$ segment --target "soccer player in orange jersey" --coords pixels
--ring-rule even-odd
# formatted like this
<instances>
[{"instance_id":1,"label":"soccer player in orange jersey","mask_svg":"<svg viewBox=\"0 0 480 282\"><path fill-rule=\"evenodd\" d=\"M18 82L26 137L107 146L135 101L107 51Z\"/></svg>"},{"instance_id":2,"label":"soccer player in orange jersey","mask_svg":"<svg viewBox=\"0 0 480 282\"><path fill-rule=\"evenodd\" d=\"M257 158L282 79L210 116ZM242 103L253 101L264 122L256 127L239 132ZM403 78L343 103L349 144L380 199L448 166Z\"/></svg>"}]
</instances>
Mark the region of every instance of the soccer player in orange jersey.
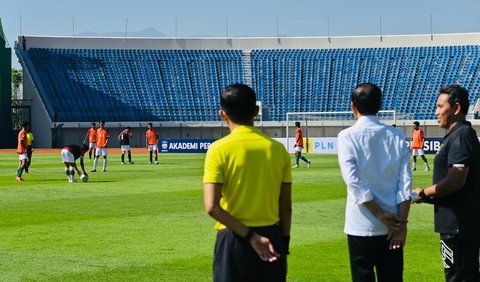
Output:
<instances>
[{"instance_id":1,"label":"soccer player in orange jersey","mask_svg":"<svg viewBox=\"0 0 480 282\"><path fill-rule=\"evenodd\" d=\"M97 130L95 122L92 122L91 124L91 128L88 129L83 143L86 144L87 138L89 141L89 160L91 160L92 154L92 150L95 158L95 150L96 146L97 134L96 132Z\"/></svg>"},{"instance_id":2,"label":"soccer player in orange jersey","mask_svg":"<svg viewBox=\"0 0 480 282\"><path fill-rule=\"evenodd\" d=\"M19 132L18 137L17 153L19 156L19 168L18 166L16 181L19 182L23 182L22 174L24 170L28 160L27 149L27 134L29 127L29 123L25 121L22 125L22 130Z\"/></svg>"},{"instance_id":3,"label":"soccer player in orange jersey","mask_svg":"<svg viewBox=\"0 0 480 282\"><path fill-rule=\"evenodd\" d=\"M99 122L99 127L96 131L97 137L96 150L95 155L94 164L92 172L96 172L96 168L99 157L99 156L103 156L103 168L102 172L106 172L107 160L107 154L108 156L107 147L109 138L109 134L108 130L104 127L105 125L105 120L104 122L103 120Z\"/></svg>"},{"instance_id":4,"label":"soccer player in orange jersey","mask_svg":"<svg viewBox=\"0 0 480 282\"><path fill-rule=\"evenodd\" d=\"M147 126L148 128L146 132L146 145L148 149L149 153L149 160L150 160L149 164L152 164L152 156L154 152L155 156L155 164L158 164L158 142L159 138L157 130L152 128L152 123L148 123Z\"/></svg>"},{"instance_id":5,"label":"soccer player in orange jersey","mask_svg":"<svg viewBox=\"0 0 480 282\"><path fill-rule=\"evenodd\" d=\"M294 151L295 149L295 155L296 159L294 168L298 168L299 166L299 160L301 159L305 162L307 163L307 167L311 167L311 162L306 158L302 156L303 142L303 133L300 127L300 122L295 122L296 129L295 140Z\"/></svg>"},{"instance_id":6,"label":"soccer player in orange jersey","mask_svg":"<svg viewBox=\"0 0 480 282\"><path fill-rule=\"evenodd\" d=\"M415 171L416 169L417 159L417 155L420 155L423 160L425 163L425 171L426 171L430 170L427 159L426 158L424 154L423 148L424 146L424 133L422 129L418 126L420 125L418 121L413 122L414 126L412 133L412 136L413 140L411 145L411 149L413 158L413 165L412 170Z\"/></svg>"}]
</instances>

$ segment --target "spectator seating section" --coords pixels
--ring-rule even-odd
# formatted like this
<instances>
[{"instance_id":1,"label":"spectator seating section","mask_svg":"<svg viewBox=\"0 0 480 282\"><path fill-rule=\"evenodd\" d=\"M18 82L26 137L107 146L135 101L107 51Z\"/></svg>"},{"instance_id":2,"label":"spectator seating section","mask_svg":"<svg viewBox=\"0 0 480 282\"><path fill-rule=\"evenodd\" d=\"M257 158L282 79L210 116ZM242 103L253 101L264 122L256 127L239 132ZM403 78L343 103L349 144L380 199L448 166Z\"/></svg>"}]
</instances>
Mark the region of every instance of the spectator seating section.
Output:
<instances>
[{"instance_id":1,"label":"spectator seating section","mask_svg":"<svg viewBox=\"0 0 480 282\"><path fill-rule=\"evenodd\" d=\"M253 86L263 104L268 106L272 120L285 120L286 112L337 111L350 111L350 94L356 83L371 82L377 84L384 92L382 109L389 110L395 109L398 116L413 119L434 119L436 96L442 85L457 83L468 89L470 93L470 103L475 103L480 95L480 71L479 66L480 46L443 46L439 47L366 48L306 50L256 50L251 53L252 75Z\"/></svg>"},{"instance_id":2,"label":"spectator seating section","mask_svg":"<svg viewBox=\"0 0 480 282\"><path fill-rule=\"evenodd\" d=\"M112 50L96 49L92 50L80 49L30 49L27 57L35 69L38 80L33 82L42 86L37 88L42 99L47 102L47 111L51 117L55 117L60 122L95 121L102 119L109 121L197 121L218 120L219 94L225 86L233 82L244 83L242 56L242 51L192 50Z\"/></svg>"},{"instance_id":3,"label":"spectator seating section","mask_svg":"<svg viewBox=\"0 0 480 282\"><path fill-rule=\"evenodd\" d=\"M219 94L225 86L235 82L245 83L244 54L239 50L123 50L101 49L48 49L32 48L26 53L19 53L28 58L27 67L35 68L34 82L50 116L60 122L96 121L102 119L109 121L218 121ZM383 109L396 109L398 116L404 115L411 119L433 119L437 91L445 84L458 83L469 90L471 103L476 102L480 94L480 71L478 64L480 57L480 46L461 46L378 48L262 50L253 50L250 55L251 63L252 85L270 119L276 121L284 121L286 112L327 111L350 111L350 94L353 87L360 82L371 82L380 86L384 93Z\"/></svg>"}]
</instances>

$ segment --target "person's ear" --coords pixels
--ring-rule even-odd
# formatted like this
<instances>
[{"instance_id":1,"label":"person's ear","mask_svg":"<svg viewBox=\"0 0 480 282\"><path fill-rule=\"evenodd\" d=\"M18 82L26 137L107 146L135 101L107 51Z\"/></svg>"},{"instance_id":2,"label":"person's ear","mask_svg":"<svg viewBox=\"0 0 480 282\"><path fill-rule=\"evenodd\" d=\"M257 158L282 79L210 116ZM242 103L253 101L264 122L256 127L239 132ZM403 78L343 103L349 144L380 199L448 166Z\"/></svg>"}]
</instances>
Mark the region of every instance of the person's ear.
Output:
<instances>
[{"instance_id":1,"label":"person's ear","mask_svg":"<svg viewBox=\"0 0 480 282\"><path fill-rule=\"evenodd\" d=\"M456 115L460 114L462 109L461 105L457 102L456 101L454 108L454 114Z\"/></svg>"},{"instance_id":2,"label":"person's ear","mask_svg":"<svg viewBox=\"0 0 480 282\"><path fill-rule=\"evenodd\" d=\"M219 111L218 109L219 116L223 119L221 120L227 121L228 119L228 115L224 110L220 109Z\"/></svg>"},{"instance_id":3,"label":"person's ear","mask_svg":"<svg viewBox=\"0 0 480 282\"><path fill-rule=\"evenodd\" d=\"M358 113L358 109L357 108L353 102L352 100L351 103L351 109L355 118L357 118Z\"/></svg>"},{"instance_id":4,"label":"person's ear","mask_svg":"<svg viewBox=\"0 0 480 282\"><path fill-rule=\"evenodd\" d=\"M257 104L255 111L254 117L255 115L255 117L258 116L260 109L260 108Z\"/></svg>"}]
</instances>

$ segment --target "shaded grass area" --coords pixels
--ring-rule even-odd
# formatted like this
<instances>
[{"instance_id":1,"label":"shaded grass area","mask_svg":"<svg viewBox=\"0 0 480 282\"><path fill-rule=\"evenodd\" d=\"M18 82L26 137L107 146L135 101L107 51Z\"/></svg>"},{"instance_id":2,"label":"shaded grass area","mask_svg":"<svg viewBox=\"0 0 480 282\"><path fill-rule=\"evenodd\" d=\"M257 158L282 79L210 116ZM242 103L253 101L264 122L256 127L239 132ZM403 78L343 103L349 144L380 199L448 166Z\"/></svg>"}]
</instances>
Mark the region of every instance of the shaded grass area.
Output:
<instances>
[{"instance_id":1,"label":"shaded grass area","mask_svg":"<svg viewBox=\"0 0 480 282\"><path fill-rule=\"evenodd\" d=\"M0 154L0 261L0 281L211 281L213 245L215 238L214 221L203 212L202 190L203 154L160 154L160 165L147 165L147 154L134 154L135 165L121 165L119 155L110 155L106 173L90 173L90 182L69 184L63 172L63 167L59 154L39 154L34 156L30 174L24 174L25 183L14 183L17 160L16 154ZM289 261L289 281L350 281L350 275L346 240L343 228L345 199L346 193L335 156L310 155L313 166L308 169L304 167L294 170L292 243ZM443 279L437 236L433 232L433 210L430 206L414 205L411 212L408 243L405 252L405 281L439 281ZM431 172L414 172L414 186L424 186L431 182ZM87 172L93 164L87 162Z\"/></svg>"}]
</instances>

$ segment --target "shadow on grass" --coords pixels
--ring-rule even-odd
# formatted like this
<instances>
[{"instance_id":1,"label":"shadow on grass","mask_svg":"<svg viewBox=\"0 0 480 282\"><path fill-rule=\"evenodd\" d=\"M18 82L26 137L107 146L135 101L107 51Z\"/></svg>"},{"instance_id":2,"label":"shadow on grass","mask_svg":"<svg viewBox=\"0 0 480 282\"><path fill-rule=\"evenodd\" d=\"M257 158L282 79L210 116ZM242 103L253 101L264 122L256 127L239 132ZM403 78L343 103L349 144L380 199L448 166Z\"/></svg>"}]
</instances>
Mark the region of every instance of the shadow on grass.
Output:
<instances>
[{"instance_id":1,"label":"shadow on grass","mask_svg":"<svg viewBox=\"0 0 480 282\"><path fill-rule=\"evenodd\" d=\"M56 178L58 179L36 179L27 181L30 183L37 182L47 183L50 182L66 183L70 184L67 179L60 179ZM100 183L117 182L119 181L107 180L90 180L86 183ZM75 183L83 183L82 181L77 179Z\"/></svg>"}]
</instances>

